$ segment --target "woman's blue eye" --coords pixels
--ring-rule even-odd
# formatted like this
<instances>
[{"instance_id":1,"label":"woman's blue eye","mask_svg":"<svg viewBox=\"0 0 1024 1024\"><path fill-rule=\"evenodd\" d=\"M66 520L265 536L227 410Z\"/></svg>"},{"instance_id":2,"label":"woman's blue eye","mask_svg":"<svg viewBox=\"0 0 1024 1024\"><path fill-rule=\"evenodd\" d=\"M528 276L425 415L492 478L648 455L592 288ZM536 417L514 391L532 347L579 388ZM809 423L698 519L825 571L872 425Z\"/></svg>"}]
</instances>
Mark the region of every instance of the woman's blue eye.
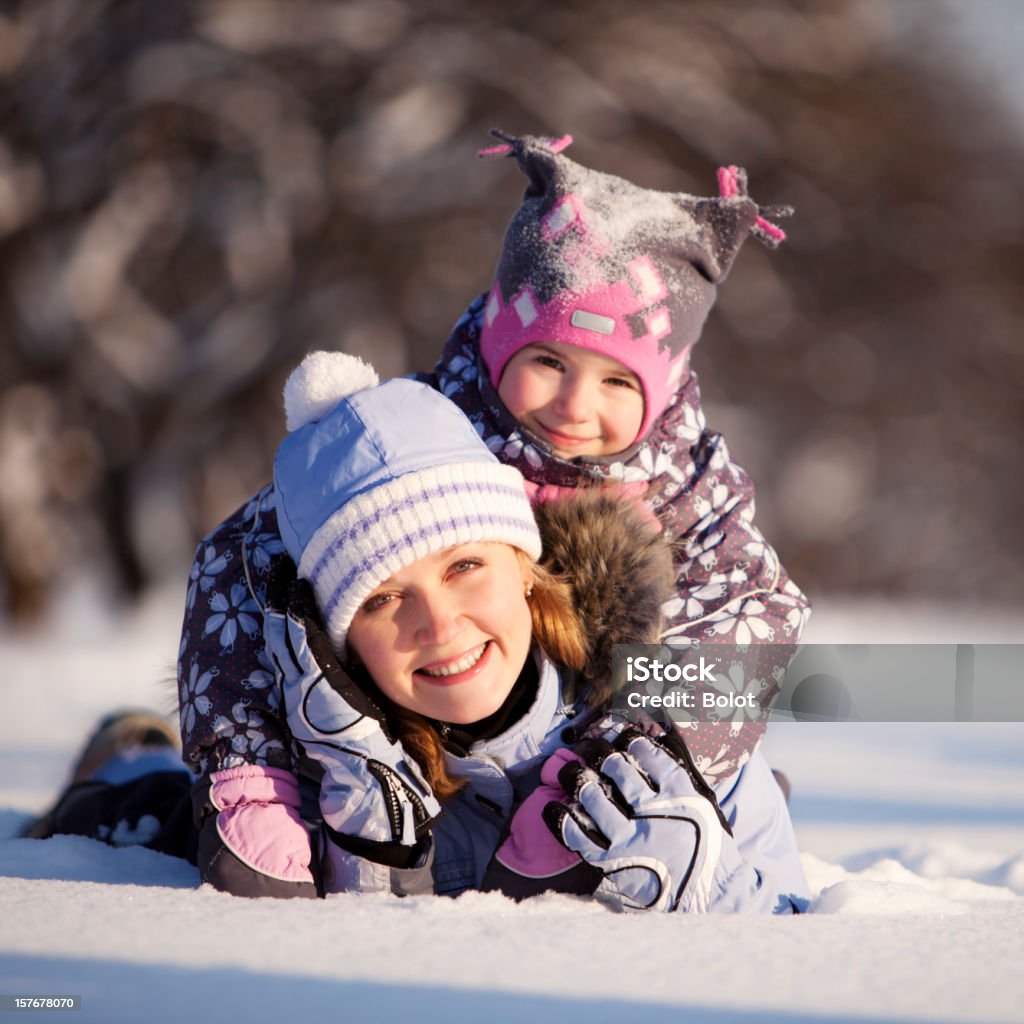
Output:
<instances>
[{"instance_id":1,"label":"woman's blue eye","mask_svg":"<svg viewBox=\"0 0 1024 1024\"><path fill-rule=\"evenodd\" d=\"M362 606L362 611L370 613L379 609L389 603L393 599L394 595L387 593L375 595L366 600Z\"/></svg>"},{"instance_id":2,"label":"woman's blue eye","mask_svg":"<svg viewBox=\"0 0 1024 1024\"><path fill-rule=\"evenodd\" d=\"M484 563L478 559L466 559L456 562L451 566L450 571L454 573L464 573L481 566Z\"/></svg>"}]
</instances>

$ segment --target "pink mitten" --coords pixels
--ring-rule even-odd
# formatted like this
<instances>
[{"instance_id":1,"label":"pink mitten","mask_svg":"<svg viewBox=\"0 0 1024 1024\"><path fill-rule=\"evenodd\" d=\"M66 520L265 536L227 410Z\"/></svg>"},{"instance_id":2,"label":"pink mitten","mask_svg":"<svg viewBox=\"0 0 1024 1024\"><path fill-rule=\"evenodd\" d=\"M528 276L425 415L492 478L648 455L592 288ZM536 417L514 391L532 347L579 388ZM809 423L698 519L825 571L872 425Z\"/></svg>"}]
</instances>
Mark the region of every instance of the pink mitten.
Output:
<instances>
[{"instance_id":1,"label":"pink mitten","mask_svg":"<svg viewBox=\"0 0 1024 1024\"><path fill-rule=\"evenodd\" d=\"M289 882L314 882L311 866L312 855L309 833L299 814L300 794L296 778L286 770L253 765L217 771L211 775L210 801L217 810L217 832L228 850L245 865L271 878Z\"/></svg>"}]
</instances>

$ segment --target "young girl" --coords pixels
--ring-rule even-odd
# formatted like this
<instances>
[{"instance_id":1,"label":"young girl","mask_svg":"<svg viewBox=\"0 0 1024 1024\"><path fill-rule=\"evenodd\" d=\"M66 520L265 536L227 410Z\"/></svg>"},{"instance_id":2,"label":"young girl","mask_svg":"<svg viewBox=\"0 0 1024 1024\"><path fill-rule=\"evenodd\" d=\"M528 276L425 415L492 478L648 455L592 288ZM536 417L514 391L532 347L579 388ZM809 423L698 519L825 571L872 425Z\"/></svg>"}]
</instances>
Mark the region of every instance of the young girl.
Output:
<instances>
[{"instance_id":1,"label":"young girl","mask_svg":"<svg viewBox=\"0 0 1024 1024\"><path fill-rule=\"evenodd\" d=\"M774 643L765 665L762 701L769 704L775 685L767 673L788 663L809 607L754 524L754 491L745 473L731 462L722 436L707 430L688 356L724 277L748 233L774 245L782 235L745 194L743 172L723 168L717 200L653 192L576 164L560 153L568 141L505 137L494 152L512 154L530 181L526 194L508 229L494 286L458 323L433 374L423 378L464 410L491 451L524 475L536 504L587 486L611 487L641 499L675 550L676 592L665 605L667 641L681 643ZM197 775L246 763L290 768L286 738L269 695L274 671L265 649L263 615L270 564L284 551L272 487L267 487L202 541L192 569L178 663L184 757ZM713 784L728 779L750 756L764 730L761 721L691 725L685 738L701 771Z\"/></svg>"},{"instance_id":2,"label":"young girl","mask_svg":"<svg viewBox=\"0 0 1024 1024\"><path fill-rule=\"evenodd\" d=\"M583 670L602 629L644 640L658 635L660 605L671 586L670 554L662 538L639 526L631 505L600 496L582 496L571 504L591 524L602 519L605 573L624 573L630 604L606 623L577 621L569 589L537 566L542 541L520 473L496 460L458 409L429 386L406 379L378 383L355 358L307 359L286 388L291 429L275 458L275 504L286 551L270 588L264 628L281 728L296 761L294 770L249 763L212 772L197 785L198 861L204 881L240 895L302 896L330 892L452 893L488 887L520 897L547 890L593 895L620 909L690 912L793 911L805 889L784 800L759 752L739 772L719 803L674 731L654 730L648 735L610 717L590 739L578 743L572 727L594 706L594 681ZM131 784L105 785L139 758L137 749L118 749L78 791L77 807L106 805L88 835L138 832L136 820L119 827L117 800L140 811ZM548 535L571 563L572 525L561 537ZM576 577L575 585L608 589L609 579ZM53 816L60 827L77 801L71 796ZM569 503L546 510L557 530Z\"/></svg>"}]
</instances>

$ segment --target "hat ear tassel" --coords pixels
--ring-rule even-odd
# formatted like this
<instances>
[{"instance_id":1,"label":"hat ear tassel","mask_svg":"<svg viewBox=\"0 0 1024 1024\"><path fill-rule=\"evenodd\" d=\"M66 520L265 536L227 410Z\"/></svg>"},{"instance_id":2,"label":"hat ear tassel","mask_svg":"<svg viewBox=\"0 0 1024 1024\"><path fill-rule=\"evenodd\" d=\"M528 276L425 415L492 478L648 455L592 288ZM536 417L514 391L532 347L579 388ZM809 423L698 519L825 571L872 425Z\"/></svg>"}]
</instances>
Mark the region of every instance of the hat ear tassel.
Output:
<instances>
[{"instance_id":1,"label":"hat ear tassel","mask_svg":"<svg viewBox=\"0 0 1024 1024\"><path fill-rule=\"evenodd\" d=\"M570 145L573 140L571 135L565 135L558 138L542 138L530 136L515 137L498 129L492 129L490 135L502 141L502 145L482 149L478 151L478 157L507 156L515 156L520 167L530 180L526 195L544 195L556 173L556 165L552 158Z\"/></svg>"},{"instance_id":2,"label":"hat ear tassel","mask_svg":"<svg viewBox=\"0 0 1024 1024\"><path fill-rule=\"evenodd\" d=\"M765 215L775 218L783 218L793 215L793 207L786 205L775 205L768 207L758 207L758 215L750 232L769 248L777 248L780 243L786 239L786 234L782 229L768 220ZM747 174L745 170L734 165L720 167L717 172L719 188L721 198L745 197L749 199Z\"/></svg>"}]
</instances>

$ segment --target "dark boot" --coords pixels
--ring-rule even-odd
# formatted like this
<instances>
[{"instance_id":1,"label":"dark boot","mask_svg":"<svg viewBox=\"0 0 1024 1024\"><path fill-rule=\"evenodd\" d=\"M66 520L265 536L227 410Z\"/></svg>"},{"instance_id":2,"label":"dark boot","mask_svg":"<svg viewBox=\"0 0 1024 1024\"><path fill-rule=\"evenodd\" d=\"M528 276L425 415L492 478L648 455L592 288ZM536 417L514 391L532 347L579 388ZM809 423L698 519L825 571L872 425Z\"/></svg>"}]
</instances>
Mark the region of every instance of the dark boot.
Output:
<instances>
[{"instance_id":1,"label":"dark boot","mask_svg":"<svg viewBox=\"0 0 1024 1024\"><path fill-rule=\"evenodd\" d=\"M119 752L134 747L162 747L177 748L179 744L177 733L166 721L150 712L139 710L123 710L108 715L101 720L86 742L73 768L70 780L51 809L26 827L21 834L24 838L44 839L55 834L89 834L66 826L73 821L81 819L81 808L89 793L96 795L100 788L111 789L107 784L90 781L103 764ZM73 807L78 807L79 811L68 816Z\"/></svg>"}]
</instances>

